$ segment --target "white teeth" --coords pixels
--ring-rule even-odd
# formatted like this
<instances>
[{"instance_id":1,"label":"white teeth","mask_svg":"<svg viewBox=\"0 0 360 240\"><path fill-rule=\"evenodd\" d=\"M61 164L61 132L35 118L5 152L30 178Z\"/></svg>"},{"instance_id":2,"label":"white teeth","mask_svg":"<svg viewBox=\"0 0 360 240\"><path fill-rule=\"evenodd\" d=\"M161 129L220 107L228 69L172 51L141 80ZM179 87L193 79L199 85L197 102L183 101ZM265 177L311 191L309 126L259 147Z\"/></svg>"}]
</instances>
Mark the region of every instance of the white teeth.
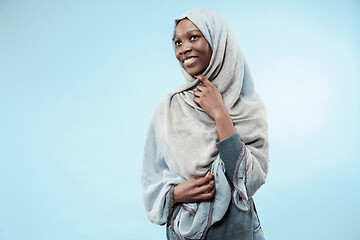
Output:
<instances>
[{"instance_id":1,"label":"white teeth","mask_svg":"<svg viewBox=\"0 0 360 240\"><path fill-rule=\"evenodd\" d=\"M184 60L184 63L186 63L193 60L194 58L195 57L191 57L189 58Z\"/></svg>"}]
</instances>

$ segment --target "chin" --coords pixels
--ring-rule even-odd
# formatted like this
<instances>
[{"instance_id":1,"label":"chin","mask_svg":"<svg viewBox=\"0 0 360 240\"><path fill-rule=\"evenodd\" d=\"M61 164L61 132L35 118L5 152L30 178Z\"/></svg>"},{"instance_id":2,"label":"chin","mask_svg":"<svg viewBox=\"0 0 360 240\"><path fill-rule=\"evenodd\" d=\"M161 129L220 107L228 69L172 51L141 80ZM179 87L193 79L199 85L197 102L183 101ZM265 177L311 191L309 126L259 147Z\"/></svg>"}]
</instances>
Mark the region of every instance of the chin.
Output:
<instances>
[{"instance_id":1,"label":"chin","mask_svg":"<svg viewBox=\"0 0 360 240\"><path fill-rule=\"evenodd\" d=\"M203 73L200 71L190 70L189 72L187 69L187 73L192 76L197 75Z\"/></svg>"}]
</instances>

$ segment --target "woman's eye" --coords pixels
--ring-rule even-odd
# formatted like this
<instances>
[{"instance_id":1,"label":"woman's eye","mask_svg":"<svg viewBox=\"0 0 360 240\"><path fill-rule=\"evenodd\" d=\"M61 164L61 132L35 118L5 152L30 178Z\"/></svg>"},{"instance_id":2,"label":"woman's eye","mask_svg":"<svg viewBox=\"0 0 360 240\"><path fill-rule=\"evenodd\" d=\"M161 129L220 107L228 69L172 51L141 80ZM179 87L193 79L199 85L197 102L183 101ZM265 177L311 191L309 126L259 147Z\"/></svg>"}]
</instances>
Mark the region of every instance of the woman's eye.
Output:
<instances>
[{"instance_id":1,"label":"woman's eye","mask_svg":"<svg viewBox=\"0 0 360 240\"><path fill-rule=\"evenodd\" d=\"M175 41L175 45L177 46L181 45L181 41Z\"/></svg>"},{"instance_id":2,"label":"woman's eye","mask_svg":"<svg viewBox=\"0 0 360 240\"><path fill-rule=\"evenodd\" d=\"M195 40L200 37L196 35L192 36L191 36L190 40Z\"/></svg>"}]
</instances>

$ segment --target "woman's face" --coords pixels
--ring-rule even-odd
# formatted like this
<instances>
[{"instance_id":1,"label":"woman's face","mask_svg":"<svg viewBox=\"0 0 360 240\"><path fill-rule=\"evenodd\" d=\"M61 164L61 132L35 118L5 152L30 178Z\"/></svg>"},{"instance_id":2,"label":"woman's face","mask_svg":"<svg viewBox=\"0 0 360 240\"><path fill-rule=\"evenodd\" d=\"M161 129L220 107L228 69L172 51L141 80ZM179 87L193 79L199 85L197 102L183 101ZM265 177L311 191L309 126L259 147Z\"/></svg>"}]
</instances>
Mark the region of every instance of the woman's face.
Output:
<instances>
[{"instance_id":1,"label":"woman's face","mask_svg":"<svg viewBox=\"0 0 360 240\"><path fill-rule=\"evenodd\" d=\"M179 22L175 30L175 36L174 40L175 46L175 55L179 62L190 75L197 75L202 73L206 69L210 62L212 54L212 50L209 44L199 29L189 20L185 18Z\"/></svg>"}]
</instances>

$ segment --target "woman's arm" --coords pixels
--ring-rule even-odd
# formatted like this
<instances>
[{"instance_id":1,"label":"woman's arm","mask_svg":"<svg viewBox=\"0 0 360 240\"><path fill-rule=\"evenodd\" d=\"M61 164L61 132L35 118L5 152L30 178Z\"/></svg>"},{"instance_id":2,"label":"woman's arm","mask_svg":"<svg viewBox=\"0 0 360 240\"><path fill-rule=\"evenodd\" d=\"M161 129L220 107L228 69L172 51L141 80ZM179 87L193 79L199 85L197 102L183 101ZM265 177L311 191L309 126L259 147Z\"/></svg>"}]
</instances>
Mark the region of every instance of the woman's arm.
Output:
<instances>
[{"instance_id":1,"label":"woman's arm","mask_svg":"<svg viewBox=\"0 0 360 240\"><path fill-rule=\"evenodd\" d=\"M230 116L223 102L222 97L220 93L217 89L205 76L201 75L196 76L205 86L198 85L196 91L194 91L194 102L201 106L208 115L213 118L216 124L217 131L218 135L218 140L219 142L231 136L236 132Z\"/></svg>"},{"instance_id":2,"label":"woman's arm","mask_svg":"<svg viewBox=\"0 0 360 240\"><path fill-rule=\"evenodd\" d=\"M220 93L217 89L207 78L202 75L198 75L197 77L205 86L199 85L197 87L197 91L194 91L194 102L200 105L209 116L213 118L216 124L217 131L218 135L218 141L217 145L219 150L220 155L223 160L225 165L227 178L231 183L237 161L242 149L242 143L238 135L235 134L236 132L230 116L223 102L222 97Z\"/></svg>"},{"instance_id":3,"label":"woman's arm","mask_svg":"<svg viewBox=\"0 0 360 240\"><path fill-rule=\"evenodd\" d=\"M221 141L231 136L236 132L229 114L223 103L221 95L214 85L206 78L202 75L198 75L197 78L201 80L205 86L197 85L197 91L194 91L194 101L198 104L215 120L219 141ZM174 187L173 198L174 203L179 202L197 202L209 200L214 196L215 192L214 180L213 179L214 175L208 172L204 177L190 179Z\"/></svg>"},{"instance_id":4,"label":"woman's arm","mask_svg":"<svg viewBox=\"0 0 360 240\"><path fill-rule=\"evenodd\" d=\"M218 134L218 149L223 148L223 152L219 151L221 157L225 164L227 178L232 182L239 193L241 192L242 197L247 199L255 194L255 193L265 182L267 171L267 162L263 162L263 153L260 149L267 145L266 132L259 133L257 141L252 144L247 145L243 143L237 134L234 135L236 132L229 114L223 103L222 96L215 86L203 75L198 75L197 77L205 86L198 85L196 91L194 91L194 102L200 105L208 115L215 120ZM232 154L221 154L225 151L230 151ZM266 124L266 122L256 124ZM244 155L240 155L240 153L244 153ZM228 157L224 155L230 155ZM224 139L225 141L221 143Z\"/></svg>"}]
</instances>

